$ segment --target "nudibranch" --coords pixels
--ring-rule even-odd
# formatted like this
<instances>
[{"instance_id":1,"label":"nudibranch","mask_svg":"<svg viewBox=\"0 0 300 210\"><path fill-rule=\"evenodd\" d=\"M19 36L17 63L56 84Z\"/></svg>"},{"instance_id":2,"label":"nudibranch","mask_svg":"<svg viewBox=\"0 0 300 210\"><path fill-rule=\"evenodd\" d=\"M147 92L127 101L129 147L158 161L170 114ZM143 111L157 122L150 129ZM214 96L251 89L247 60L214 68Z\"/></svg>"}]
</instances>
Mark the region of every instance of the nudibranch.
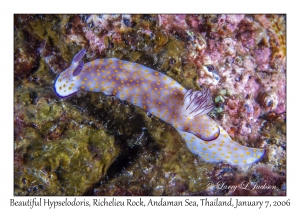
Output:
<instances>
[{"instance_id":1,"label":"nudibranch","mask_svg":"<svg viewBox=\"0 0 300 210\"><path fill-rule=\"evenodd\" d=\"M196 155L200 156L204 161L211 162L225 162L234 165L241 166L254 163L260 160L265 154L265 149L258 149L243 146L233 141L222 127L207 115L214 107L211 94L209 90L205 88L201 91L186 90L183 86L171 78L161 73L139 64L114 58L104 59L98 59L84 64L82 60L86 52L84 48L74 56L70 67L63 71L56 79L54 85L54 89L57 95L62 98L71 96L81 90L96 92L102 92L107 95L113 95L122 100L128 101L152 114L173 126L180 134L185 141L190 151Z\"/></svg>"}]
</instances>

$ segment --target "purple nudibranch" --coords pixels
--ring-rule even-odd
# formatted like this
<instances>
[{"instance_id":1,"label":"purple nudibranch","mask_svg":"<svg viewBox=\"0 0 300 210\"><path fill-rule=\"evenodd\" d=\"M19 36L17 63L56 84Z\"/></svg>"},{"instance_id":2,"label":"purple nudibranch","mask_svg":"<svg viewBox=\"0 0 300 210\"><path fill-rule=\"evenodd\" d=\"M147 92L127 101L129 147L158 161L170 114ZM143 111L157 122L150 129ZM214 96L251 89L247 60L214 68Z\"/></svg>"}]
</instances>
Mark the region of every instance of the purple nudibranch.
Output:
<instances>
[{"instance_id":1,"label":"purple nudibranch","mask_svg":"<svg viewBox=\"0 0 300 210\"><path fill-rule=\"evenodd\" d=\"M59 74L54 84L54 89L57 95L62 98L70 96L81 90L96 92L102 92L108 95L113 95L122 100L126 100L142 108L176 128L186 143L190 151L199 156L206 162L219 162L223 161L232 165L242 166L258 162L265 154L265 149L259 149L242 146L231 139L229 135L225 130L206 114L214 108L212 97L208 88L200 91L187 90L177 82L171 78L161 73L139 64L114 58L104 59L97 59L85 64L81 61L86 52L84 48L74 56L71 66Z\"/></svg>"}]
</instances>

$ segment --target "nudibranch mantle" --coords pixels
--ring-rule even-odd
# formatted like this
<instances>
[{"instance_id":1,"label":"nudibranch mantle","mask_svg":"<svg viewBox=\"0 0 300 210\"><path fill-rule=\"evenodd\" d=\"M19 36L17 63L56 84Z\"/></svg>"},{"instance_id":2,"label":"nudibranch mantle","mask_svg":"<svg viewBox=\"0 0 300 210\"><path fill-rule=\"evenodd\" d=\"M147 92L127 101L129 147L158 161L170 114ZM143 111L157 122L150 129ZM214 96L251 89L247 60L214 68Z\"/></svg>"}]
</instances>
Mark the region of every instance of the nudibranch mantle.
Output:
<instances>
[{"instance_id":1,"label":"nudibranch mantle","mask_svg":"<svg viewBox=\"0 0 300 210\"><path fill-rule=\"evenodd\" d=\"M57 95L62 98L71 96L81 90L96 92L102 92L107 95L113 95L122 100L128 101L142 108L176 128L186 143L191 152L199 156L204 160L208 162L226 162L232 165L244 166L258 161L265 155L265 150L246 147L234 142L226 132L226 131L207 115L214 107L210 91L207 89L200 91L187 90L176 81L169 77L161 73L139 64L114 58L104 59L97 59L85 64L81 61L85 53L85 48L74 56L71 66L59 74L54 84L54 89Z\"/></svg>"}]
</instances>

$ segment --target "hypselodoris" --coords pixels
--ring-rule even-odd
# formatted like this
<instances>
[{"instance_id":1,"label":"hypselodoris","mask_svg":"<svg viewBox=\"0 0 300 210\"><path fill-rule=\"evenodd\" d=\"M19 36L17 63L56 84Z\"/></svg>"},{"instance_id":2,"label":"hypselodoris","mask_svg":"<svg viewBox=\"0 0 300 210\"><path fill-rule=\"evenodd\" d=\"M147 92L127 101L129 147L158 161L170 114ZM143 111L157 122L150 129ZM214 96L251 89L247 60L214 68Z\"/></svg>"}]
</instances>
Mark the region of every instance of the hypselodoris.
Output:
<instances>
[{"instance_id":1,"label":"hypselodoris","mask_svg":"<svg viewBox=\"0 0 300 210\"><path fill-rule=\"evenodd\" d=\"M114 58L106 59L97 59L85 64L82 59L86 52L85 48L75 55L72 61L71 66L59 74L54 84L54 89L57 95L62 98L71 96L79 91L83 91L102 92L107 95L113 95L122 100L128 101L135 105L140 107L173 126L180 134L185 141L190 151L208 162L225 162L234 165L241 166L254 163L260 160L265 154L265 149L252 148L243 146L233 141L225 130L207 115L214 107L213 101L210 91L204 88L202 91L187 90L175 80L159 72L139 64Z\"/></svg>"}]
</instances>

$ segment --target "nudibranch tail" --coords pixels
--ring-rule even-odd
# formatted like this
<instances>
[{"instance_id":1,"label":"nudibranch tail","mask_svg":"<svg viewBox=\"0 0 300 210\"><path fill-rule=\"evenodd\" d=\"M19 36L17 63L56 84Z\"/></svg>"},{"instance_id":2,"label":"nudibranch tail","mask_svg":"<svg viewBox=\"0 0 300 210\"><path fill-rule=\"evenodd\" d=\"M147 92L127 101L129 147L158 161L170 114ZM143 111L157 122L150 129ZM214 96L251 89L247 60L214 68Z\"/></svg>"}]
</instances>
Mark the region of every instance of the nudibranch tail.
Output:
<instances>
[{"instance_id":1,"label":"nudibranch tail","mask_svg":"<svg viewBox=\"0 0 300 210\"><path fill-rule=\"evenodd\" d=\"M142 108L176 128L183 138L187 143L188 147L194 154L198 155L208 162L216 162L225 161L233 165L243 165L253 163L261 158L264 154L265 150L245 147L231 140L228 134L213 120L206 114L213 109L214 105L210 91L207 88L200 91L187 90L176 81L169 77L159 72L139 64L114 58L104 59L99 59L86 63L81 61L87 51L84 49L74 56L71 66L59 74L54 84L54 89L57 95L62 98L68 97L74 94L80 90L95 92L102 92L107 95L113 95L122 100L126 100L137 106Z\"/></svg>"},{"instance_id":2,"label":"nudibranch tail","mask_svg":"<svg viewBox=\"0 0 300 210\"><path fill-rule=\"evenodd\" d=\"M190 133L178 130L178 131L187 144L187 146L192 153L201 157L204 161L209 162L215 163L220 162L224 162L233 165L241 166L255 163L261 160L266 153L266 149L259 149L247 147L243 146L232 140L228 134L221 127L220 134L218 138L212 141L204 141L201 139Z\"/></svg>"}]
</instances>

